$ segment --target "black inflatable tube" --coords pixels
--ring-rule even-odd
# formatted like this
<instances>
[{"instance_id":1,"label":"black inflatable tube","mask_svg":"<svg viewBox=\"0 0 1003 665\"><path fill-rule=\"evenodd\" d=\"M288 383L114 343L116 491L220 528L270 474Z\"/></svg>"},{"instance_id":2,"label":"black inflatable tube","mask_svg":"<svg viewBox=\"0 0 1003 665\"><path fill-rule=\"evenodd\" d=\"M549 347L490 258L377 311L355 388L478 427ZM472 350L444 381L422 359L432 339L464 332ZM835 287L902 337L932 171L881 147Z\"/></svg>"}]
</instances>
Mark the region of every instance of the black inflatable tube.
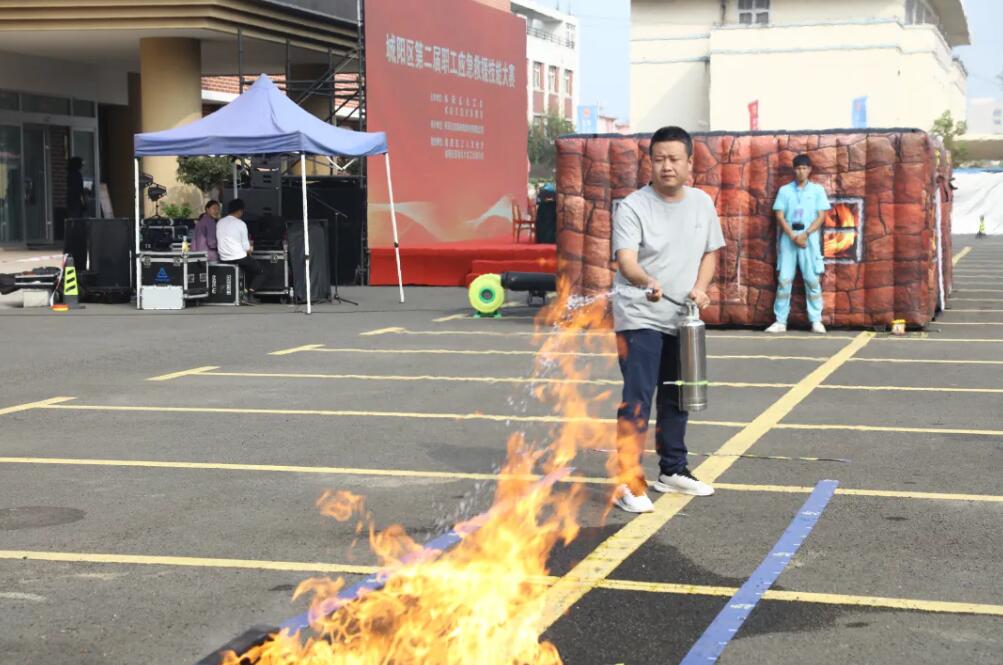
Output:
<instances>
[{"instance_id":1,"label":"black inflatable tube","mask_svg":"<svg viewBox=\"0 0 1003 665\"><path fill-rule=\"evenodd\" d=\"M502 286L506 289L513 291L550 292L556 291L556 275L551 273L510 272L506 272L501 275Z\"/></svg>"}]
</instances>

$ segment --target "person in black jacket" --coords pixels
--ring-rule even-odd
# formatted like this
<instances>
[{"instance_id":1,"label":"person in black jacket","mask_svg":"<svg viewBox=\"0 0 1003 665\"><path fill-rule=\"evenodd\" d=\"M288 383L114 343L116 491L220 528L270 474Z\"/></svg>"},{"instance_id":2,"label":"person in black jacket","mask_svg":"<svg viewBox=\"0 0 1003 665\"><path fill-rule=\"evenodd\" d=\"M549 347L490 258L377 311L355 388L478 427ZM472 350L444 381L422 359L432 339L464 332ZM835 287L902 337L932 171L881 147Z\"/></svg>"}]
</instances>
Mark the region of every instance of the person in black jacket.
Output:
<instances>
[{"instance_id":1,"label":"person in black jacket","mask_svg":"<svg viewBox=\"0 0 1003 665\"><path fill-rule=\"evenodd\" d=\"M84 216L86 208L86 194L84 188L82 170L83 162L82 158L74 156L70 158L67 167L66 200L67 218L70 219L80 218Z\"/></svg>"}]
</instances>

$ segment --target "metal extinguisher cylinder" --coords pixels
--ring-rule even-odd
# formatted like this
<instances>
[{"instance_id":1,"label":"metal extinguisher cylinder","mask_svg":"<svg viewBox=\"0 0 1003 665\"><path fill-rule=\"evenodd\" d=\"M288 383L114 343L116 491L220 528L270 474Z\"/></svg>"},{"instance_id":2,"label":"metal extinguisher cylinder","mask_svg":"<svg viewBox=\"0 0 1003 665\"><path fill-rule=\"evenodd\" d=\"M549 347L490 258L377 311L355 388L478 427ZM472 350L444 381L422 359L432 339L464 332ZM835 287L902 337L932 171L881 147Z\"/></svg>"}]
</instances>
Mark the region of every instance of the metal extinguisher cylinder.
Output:
<instances>
[{"instance_id":1,"label":"metal extinguisher cylinder","mask_svg":"<svg viewBox=\"0 0 1003 665\"><path fill-rule=\"evenodd\" d=\"M689 299L685 305L686 309L685 314L677 329L680 350L679 357L679 409L689 412L704 411L708 405L707 358L706 347L706 327L700 316L699 306Z\"/></svg>"}]
</instances>

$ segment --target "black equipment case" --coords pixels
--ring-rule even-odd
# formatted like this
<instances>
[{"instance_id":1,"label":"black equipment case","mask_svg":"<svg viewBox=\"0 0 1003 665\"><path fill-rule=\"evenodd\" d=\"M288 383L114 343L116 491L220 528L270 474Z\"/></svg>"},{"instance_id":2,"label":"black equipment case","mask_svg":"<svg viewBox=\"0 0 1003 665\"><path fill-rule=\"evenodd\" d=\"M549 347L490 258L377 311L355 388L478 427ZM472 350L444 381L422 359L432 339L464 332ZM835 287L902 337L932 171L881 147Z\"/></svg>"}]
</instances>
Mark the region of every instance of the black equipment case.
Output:
<instances>
[{"instance_id":1,"label":"black equipment case","mask_svg":"<svg viewBox=\"0 0 1003 665\"><path fill-rule=\"evenodd\" d=\"M141 252L140 257L140 286L179 286L183 288L185 299L202 299L208 296L208 260L206 252L188 252L173 251L169 252Z\"/></svg>"}]
</instances>

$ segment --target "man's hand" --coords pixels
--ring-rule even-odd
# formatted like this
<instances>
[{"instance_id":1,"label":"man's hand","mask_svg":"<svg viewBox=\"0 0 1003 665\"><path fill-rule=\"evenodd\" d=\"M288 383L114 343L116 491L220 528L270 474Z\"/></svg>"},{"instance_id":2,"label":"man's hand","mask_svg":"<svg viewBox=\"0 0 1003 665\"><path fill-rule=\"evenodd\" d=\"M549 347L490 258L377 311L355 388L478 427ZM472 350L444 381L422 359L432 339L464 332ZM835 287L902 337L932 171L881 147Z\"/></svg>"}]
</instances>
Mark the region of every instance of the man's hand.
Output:
<instances>
[{"instance_id":1,"label":"man's hand","mask_svg":"<svg viewBox=\"0 0 1003 665\"><path fill-rule=\"evenodd\" d=\"M802 248L806 248L808 243L808 238L807 233L802 232L798 234L792 238L795 243L798 247Z\"/></svg>"},{"instance_id":2,"label":"man's hand","mask_svg":"<svg viewBox=\"0 0 1003 665\"><path fill-rule=\"evenodd\" d=\"M689 298L696 303L699 308L703 309L710 305L711 301L706 292L698 288L694 288L689 294Z\"/></svg>"},{"instance_id":3,"label":"man's hand","mask_svg":"<svg viewBox=\"0 0 1003 665\"><path fill-rule=\"evenodd\" d=\"M661 300L663 293L661 286L654 278L649 278L649 279L645 287L646 297L650 302L657 302Z\"/></svg>"}]
</instances>

